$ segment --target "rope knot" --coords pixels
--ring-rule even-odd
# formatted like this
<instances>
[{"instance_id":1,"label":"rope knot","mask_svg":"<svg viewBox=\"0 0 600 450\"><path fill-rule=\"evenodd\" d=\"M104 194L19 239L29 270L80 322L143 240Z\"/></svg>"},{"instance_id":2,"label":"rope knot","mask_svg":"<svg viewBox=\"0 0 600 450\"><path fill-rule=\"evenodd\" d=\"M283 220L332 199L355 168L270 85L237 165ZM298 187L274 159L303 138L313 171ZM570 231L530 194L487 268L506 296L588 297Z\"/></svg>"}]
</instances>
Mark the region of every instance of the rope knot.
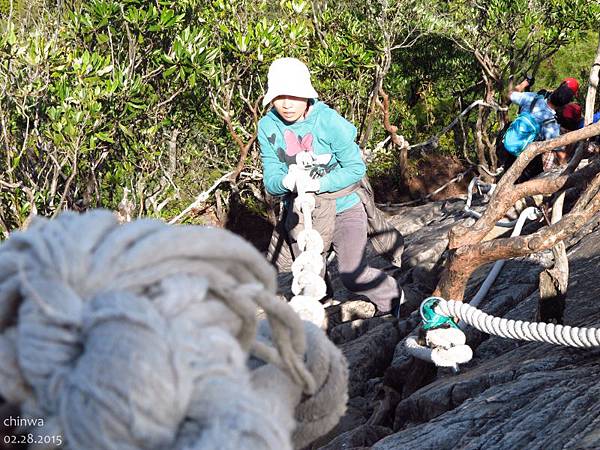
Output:
<instances>
[{"instance_id":1,"label":"rope knot","mask_svg":"<svg viewBox=\"0 0 600 450\"><path fill-rule=\"evenodd\" d=\"M455 321L450 317L438 313L435 309L444 298L439 297L428 297L420 304L420 313L423 323L423 329L426 330L441 328L447 328L449 327L458 329L459 328Z\"/></svg>"},{"instance_id":2,"label":"rope knot","mask_svg":"<svg viewBox=\"0 0 600 450\"><path fill-rule=\"evenodd\" d=\"M432 362L437 366L442 367L451 367L454 371L458 371L458 364L465 363L472 359L472 351L470 347L466 345L466 337L462 331L451 317L439 313L435 310L440 304L445 302L441 297L429 297L422 302L420 306L420 312L423 323L422 327L425 332L425 341L427 348L419 343L415 336L409 336L406 341L405 344L413 356Z\"/></svg>"},{"instance_id":3,"label":"rope knot","mask_svg":"<svg viewBox=\"0 0 600 450\"><path fill-rule=\"evenodd\" d=\"M288 392L320 393L324 384L320 364L308 365L321 350L308 347L303 323L288 304L277 299L274 269L252 245L227 230L196 226L170 226L158 220L143 219L121 225L110 211L91 211L84 214L64 213L53 220L38 220L26 231L16 232L0 246L0 278L4 279L0 300L0 355L4 364L0 376L0 395L21 407L25 415L42 418L54 428L52 434L63 434L70 449L127 447L136 450L142 441L145 448L214 448L226 440L244 448L291 448L295 395ZM248 362L253 352L280 369L287 380L278 386L269 378L270 391L259 391ZM269 344L257 342L258 307L263 309L271 327L272 338ZM340 393L337 398L322 396L320 403L336 422L341 415L337 401L346 402ZM341 354L332 344L330 366L345 367ZM347 387L347 377L328 380L328 384ZM313 440L318 433L311 428L304 434ZM328 423L317 430L323 434L331 428ZM222 436L223 423L228 424L228 436ZM321 341L328 338L318 329Z\"/></svg>"}]
</instances>

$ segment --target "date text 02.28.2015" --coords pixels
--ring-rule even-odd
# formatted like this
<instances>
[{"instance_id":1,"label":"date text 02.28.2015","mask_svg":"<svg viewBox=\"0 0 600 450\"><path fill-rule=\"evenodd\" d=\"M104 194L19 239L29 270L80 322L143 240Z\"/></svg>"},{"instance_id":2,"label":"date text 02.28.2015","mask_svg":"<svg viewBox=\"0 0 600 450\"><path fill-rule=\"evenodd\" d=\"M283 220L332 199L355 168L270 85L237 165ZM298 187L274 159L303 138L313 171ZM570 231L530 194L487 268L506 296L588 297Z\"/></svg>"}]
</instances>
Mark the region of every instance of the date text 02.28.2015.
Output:
<instances>
[{"instance_id":1,"label":"date text 02.28.2015","mask_svg":"<svg viewBox=\"0 0 600 450\"><path fill-rule=\"evenodd\" d=\"M31 434L4 435L3 440L4 444L53 444L57 446L61 446L63 442L61 435L36 435L29 433Z\"/></svg>"}]
</instances>

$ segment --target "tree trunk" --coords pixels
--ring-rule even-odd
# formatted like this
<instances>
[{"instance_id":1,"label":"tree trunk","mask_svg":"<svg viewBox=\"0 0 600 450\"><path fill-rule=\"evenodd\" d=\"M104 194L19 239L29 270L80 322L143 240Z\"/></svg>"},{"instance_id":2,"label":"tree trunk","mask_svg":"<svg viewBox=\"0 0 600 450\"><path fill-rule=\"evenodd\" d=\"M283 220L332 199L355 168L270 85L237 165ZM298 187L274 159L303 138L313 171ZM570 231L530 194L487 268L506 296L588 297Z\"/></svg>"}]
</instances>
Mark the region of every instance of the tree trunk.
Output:
<instances>
[{"instance_id":1,"label":"tree trunk","mask_svg":"<svg viewBox=\"0 0 600 450\"><path fill-rule=\"evenodd\" d=\"M549 141L533 143L523 152L502 178L493 194L486 211L472 227L456 226L450 232L449 246L451 253L434 295L439 295L447 299L462 300L468 279L476 268L488 262L527 255L551 248L578 231L600 208L600 193L596 192L600 184L600 161L596 160L576 173L564 173L556 177L536 179L514 185L515 181L530 161L539 154L550 149L568 144L600 134L600 122L580 130L569 133ZM480 242L484 237L511 206L519 199L538 194L548 195L571 186L582 186L590 182L570 213L556 223L546 227L531 235Z\"/></svg>"},{"instance_id":2,"label":"tree trunk","mask_svg":"<svg viewBox=\"0 0 600 450\"><path fill-rule=\"evenodd\" d=\"M552 249L554 258L554 264L552 268L544 270L540 275L539 282L540 297L538 307L538 320L545 322L549 322L562 323L562 317L565 305L566 295L568 287L569 271L569 263L564 242L560 242ZM587 95L586 99L585 122L586 126L592 122L595 102L596 90L598 83L598 75L600 68L600 37L595 60L590 71L590 75ZM557 223L562 217L565 194L563 191L554 202L552 212L552 224Z\"/></svg>"},{"instance_id":3,"label":"tree trunk","mask_svg":"<svg viewBox=\"0 0 600 450\"><path fill-rule=\"evenodd\" d=\"M475 141L479 164L489 171L496 169L496 164L495 145L492 144L487 133L490 114L490 109L479 106L478 116L476 124ZM495 89L494 86L494 80L498 78L496 71L491 69L481 61L483 68L483 76L485 83L485 90L484 101L488 104L492 104L494 100ZM487 182L494 182L493 178L488 174L486 170L479 169L480 177Z\"/></svg>"},{"instance_id":4,"label":"tree trunk","mask_svg":"<svg viewBox=\"0 0 600 450\"><path fill-rule=\"evenodd\" d=\"M554 264L552 268L546 269L540 274L539 281L539 290L540 296L538 306L538 320L544 322L552 322L561 324L564 309L569 277L569 264L566 252L566 247L564 242L560 242L552 249L554 260ZM553 204L551 224L555 224L561 220L562 216L565 194L563 191Z\"/></svg>"},{"instance_id":5,"label":"tree trunk","mask_svg":"<svg viewBox=\"0 0 600 450\"><path fill-rule=\"evenodd\" d=\"M451 250L464 245L478 243L493 228L496 222L502 218L508 209L515 204L517 200L534 195L550 195L563 188L573 186L596 174L597 170L597 164L591 164L573 174L561 175L554 178L543 178L531 180L518 184L514 184L516 180L521 174L524 168L538 155L554 148L566 145L595 136L600 134L600 122L590 126L568 133L551 140L540 142L535 142L529 145L511 166L500 180L483 215L474 225L469 228L459 225L451 230L449 238L449 246Z\"/></svg>"},{"instance_id":6,"label":"tree trunk","mask_svg":"<svg viewBox=\"0 0 600 450\"><path fill-rule=\"evenodd\" d=\"M531 235L492 240L473 245L466 245L459 248L450 256L448 264L433 295L440 296L446 299L462 301L467 282L475 269L486 263L498 260L524 256L551 248L575 233L587 223L600 209L600 192L596 192L600 184L600 175L597 175L592 184L587 189L594 192L591 202L583 207L576 207L559 222L546 227Z\"/></svg>"},{"instance_id":7,"label":"tree trunk","mask_svg":"<svg viewBox=\"0 0 600 450\"><path fill-rule=\"evenodd\" d=\"M596 55L595 60L591 68L587 94L586 98L585 115L584 122L586 126L592 123L594 112L594 107L597 89L599 81L600 65L600 33L599 35L599 41Z\"/></svg>"}]
</instances>

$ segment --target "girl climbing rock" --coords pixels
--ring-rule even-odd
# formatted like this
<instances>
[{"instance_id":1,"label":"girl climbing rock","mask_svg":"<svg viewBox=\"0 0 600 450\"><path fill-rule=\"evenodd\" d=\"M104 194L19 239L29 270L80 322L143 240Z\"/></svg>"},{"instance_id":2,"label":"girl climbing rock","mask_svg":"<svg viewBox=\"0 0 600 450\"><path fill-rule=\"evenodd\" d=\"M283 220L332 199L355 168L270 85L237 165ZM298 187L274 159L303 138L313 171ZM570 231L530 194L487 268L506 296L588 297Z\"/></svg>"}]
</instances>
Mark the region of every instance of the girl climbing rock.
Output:
<instances>
[{"instance_id":1,"label":"girl climbing rock","mask_svg":"<svg viewBox=\"0 0 600 450\"><path fill-rule=\"evenodd\" d=\"M298 59L285 57L276 60L271 64L268 74L268 89L262 104L272 106L259 123L258 133L264 172L264 184L268 194L284 197L284 213L275 234L278 238L272 239L269 256L280 270L282 247L287 244L294 259L299 253L296 240L302 216L294 206L295 192L314 192L316 203L312 217L312 227L320 233L324 243L324 255L332 247L336 254L341 281L348 290L364 295L374 303L380 313L392 313L397 317L404 295L394 278L368 264L365 257L368 232L376 231L377 239L373 246L382 253L392 254L392 258L398 265L403 246L402 235L387 223L372 203L372 195L364 178L366 170L356 139L356 128L333 109L317 99L318 95L312 85L308 67Z\"/></svg>"}]
</instances>

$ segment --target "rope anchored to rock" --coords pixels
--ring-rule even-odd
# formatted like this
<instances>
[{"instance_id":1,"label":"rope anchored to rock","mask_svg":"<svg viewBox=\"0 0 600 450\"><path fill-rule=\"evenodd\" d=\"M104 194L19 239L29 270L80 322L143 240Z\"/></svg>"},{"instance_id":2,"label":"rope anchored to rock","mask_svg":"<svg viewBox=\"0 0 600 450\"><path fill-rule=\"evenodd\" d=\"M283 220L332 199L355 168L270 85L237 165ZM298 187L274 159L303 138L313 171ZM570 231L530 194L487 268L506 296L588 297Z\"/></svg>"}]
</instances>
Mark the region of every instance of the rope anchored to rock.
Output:
<instances>
[{"instance_id":1,"label":"rope anchored to rock","mask_svg":"<svg viewBox=\"0 0 600 450\"><path fill-rule=\"evenodd\" d=\"M318 327L301 320L288 305L275 296L276 280L274 270L252 245L224 229L190 226L171 226L148 218L121 225L109 211L95 211L80 215L66 212L53 220L36 219L27 231L13 233L0 249L0 396L20 408L22 417L43 418L44 426L27 431L40 436L61 435L67 449L257 449L266 450L302 448L331 429L346 410L348 374L344 356ZM257 321L260 307L268 321Z\"/></svg>"},{"instance_id":2,"label":"rope anchored to rock","mask_svg":"<svg viewBox=\"0 0 600 450\"><path fill-rule=\"evenodd\" d=\"M434 311L435 303L434 299L427 299L420 305L420 313L423 324L422 328L425 333L424 342L416 335L411 335L406 339L405 344L411 354L420 359L431 362L440 367L451 367L453 370L458 371L458 365L469 361L472 357L472 350L466 343L466 337L464 333L454 321L452 317L443 316Z\"/></svg>"},{"instance_id":3,"label":"rope anchored to rock","mask_svg":"<svg viewBox=\"0 0 600 450\"><path fill-rule=\"evenodd\" d=\"M420 310L426 337L427 348L419 343L416 336L409 336L404 344L413 356L432 362L439 366L451 367L458 371L458 364L471 360L472 352L465 344L466 339L461 330L470 325L483 332L493 335L507 338L549 343L559 345L583 348L600 346L600 328L572 327L548 323L511 320L492 316L476 308L489 289L504 263L503 259L496 262L478 292L470 303L447 301L440 297L429 297L422 302ZM511 237L519 235L526 219L535 220L540 216L541 212L532 206L523 210L515 224ZM469 195L477 183L470 182ZM469 198L465 210L469 212L471 194ZM458 326L455 320L460 321Z\"/></svg>"},{"instance_id":4,"label":"rope anchored to rock","mask_svg":"<svg viewBox=\"0 0 600 450\"><path fill-rule=\"evenodd\" d=\"M415 357L435 364L440 367L451 367L456 373L459 369L459 365L470 361L473 355L472 350L466 343L466 337L463 331L467 321L462 321L458 326L451 315L444 315L439 313L438 309L439 297L429 297L422 302L420 310L425 336L424 342L415 334L409 335L405 341L405 345L410 353ZM489 290L504 264L504 259L495 263L476 294L470 302L471 307L477 307ZM517 220L512 223L514 227L510 237L519 236L526 220L535 220L542 214L537 208L529 207L522 211ZM469 192L471 192L476 183L471 182Z\"/></svg>"}]
</instances>

